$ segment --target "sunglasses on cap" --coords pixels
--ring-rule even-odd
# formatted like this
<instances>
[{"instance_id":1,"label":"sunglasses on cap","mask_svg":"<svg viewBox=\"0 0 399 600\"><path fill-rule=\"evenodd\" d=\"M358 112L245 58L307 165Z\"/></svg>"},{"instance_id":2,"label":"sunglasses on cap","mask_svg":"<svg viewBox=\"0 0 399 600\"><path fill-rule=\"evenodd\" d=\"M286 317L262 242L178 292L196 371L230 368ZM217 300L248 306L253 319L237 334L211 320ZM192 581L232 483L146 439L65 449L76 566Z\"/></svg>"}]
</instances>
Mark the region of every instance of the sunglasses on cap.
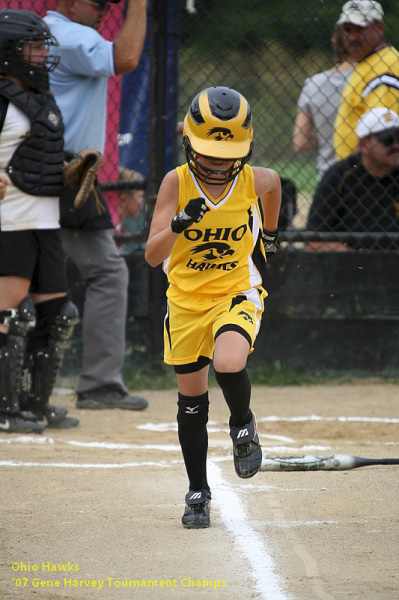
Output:
<instances>
[{"instance_id":1,"label":"sunglasses on cap","mask_svg":"<svg viewBox=\"0 0 399 600\"><path fill-rule=\"evenodd\" d=\"M97 8L98 11L103 12L108 12L110 5L107 3L98 2L90 0L80 0L88 4L92 5Z\"/></svg>"},{"instance_id":2,"label":"sunglasses on cap","mask_svg":"<svg viewBox=\"0 0 399 600\"><path fill-rule=\"evenodd\" d=\"M372 135L377 141L386 147L391 146L396 143L399 144L399 128L394 128L396 129L391 129L373 134Z\"/></svg>"}]
</instances>

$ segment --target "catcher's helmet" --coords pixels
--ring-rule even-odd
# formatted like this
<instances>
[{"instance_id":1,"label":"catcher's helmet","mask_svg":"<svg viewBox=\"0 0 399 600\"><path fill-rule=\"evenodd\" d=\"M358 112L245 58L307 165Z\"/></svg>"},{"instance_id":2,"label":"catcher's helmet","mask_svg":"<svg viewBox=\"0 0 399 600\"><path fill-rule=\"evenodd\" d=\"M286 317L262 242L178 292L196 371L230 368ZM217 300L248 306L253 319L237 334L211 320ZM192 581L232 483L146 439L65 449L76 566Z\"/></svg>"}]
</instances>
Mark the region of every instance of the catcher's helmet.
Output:
<instances>
[{"instance_id":1,"label":"catcher's helmet","mask_svg":"<svg viewBox=\"0 0 399 600\"><path fill-rule=\"evenodd\" d=\"M47 47L58 45L48 26L39 15L27 10L17 9L5 9L0 11L0 73L13 75L31 88L45 91L49 89L48 73L56 67L59 61L59 56L53 55L48 57L42 62L38 63L35 58L34 42L43 41ZM23 50L26 43L30 44L28 58L24 58Z\"/></svg>"},{"instance_id":2,"label":"catcher's helmet","mask_svg":"<svg viewBox=\"0 0 399 600\"><path fill-rule=\"evenodd\" d=\"M184 120L183 133L183 143L186 153L188 165L194 174L201 180L211 184L219 184L223 181L231 181L241 170L251 157L253 143L253 132L251 110L248 102L240 93L230 88L218 86L203 90L195 97ZM235 160L234 165L226 171L217 171L206 168L198 163L195 157L196 153L208 157ZM225 180L221 176L225 174Z\"/></svg>"}]
</instances>

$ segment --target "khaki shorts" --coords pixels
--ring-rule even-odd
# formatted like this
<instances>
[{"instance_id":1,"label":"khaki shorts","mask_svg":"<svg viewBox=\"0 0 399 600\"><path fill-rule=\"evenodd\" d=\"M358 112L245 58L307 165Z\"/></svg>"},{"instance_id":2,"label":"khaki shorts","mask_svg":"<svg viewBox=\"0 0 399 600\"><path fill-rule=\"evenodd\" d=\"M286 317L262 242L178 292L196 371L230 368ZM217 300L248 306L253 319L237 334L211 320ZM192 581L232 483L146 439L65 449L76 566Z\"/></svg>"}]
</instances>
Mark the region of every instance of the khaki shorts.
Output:
<instances>
[{"instance_id":1,"label":"khaki shorts","mask_svg":"<svg viewBox=\"0 0 399 600\"><path fill-rule=\"evenodd\" d=\"M238 331L244 335L250 344L250 352L252 352L254 343L260 328L262 314L264 309L264 299L268 294L261 286L236 295L227 295L222 297L190 295L170 287L167 294L168 298L168 311L165 318L164 335L164 360L167 364L176 365L184 365L196 362L200 356L208 357L212 361L216 336L223 330L233 330Z\"/></svg>"}]
</instances>

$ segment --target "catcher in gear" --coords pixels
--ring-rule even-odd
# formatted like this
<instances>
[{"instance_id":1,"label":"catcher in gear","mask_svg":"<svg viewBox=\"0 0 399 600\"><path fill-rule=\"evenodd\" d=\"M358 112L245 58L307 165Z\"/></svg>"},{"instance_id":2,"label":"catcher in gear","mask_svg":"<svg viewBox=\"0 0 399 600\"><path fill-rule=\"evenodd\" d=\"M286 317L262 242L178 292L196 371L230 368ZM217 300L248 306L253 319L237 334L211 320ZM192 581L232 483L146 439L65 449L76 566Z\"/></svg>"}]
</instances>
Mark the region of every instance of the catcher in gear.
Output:
<instances>
[{"instance_id":1,"label":"catcher in gear","mask_svg":"<svg viewBox=\"0 0 399 600\"><path fill-rule=\"evenodd\" d=\"M49 56L49 48L58 45L47 25L38 15L30 11L5 9L0 12L0 127L2 134L0 138L0 170L6 173L0 176L0 432L42 432L44 427L63 428L77 427L79 420L66 416L67 409L48 404L66 345L78 317L76 308L67 296L64 267L65 263L59 232L59 196L63 188L63 124L61 114L49 90L48 74L58 64L58 56Z\"/></svg>"},{"instance_id":2,"label":"catcher in gear","mask_svg":"<svg viewBox=\"0 0 399 600\"><path fill-rule=\"evenodd\" d=\"M254 415L250 408L251 385L246 368L247 356L252 350L260 326L264 299L268 295L262 286L262 277L253 260L257 252L265 259L265 251L275 252L277 248L277 228L281 199L280 179L274 170L248 165L253 145L252 115L249 103L238 91L225 87L213 87L202 91L193 100L184 121L183 140L187 161L166 175L160 187L146 248L146 260L154 267L162 263L168 278L168 312L165 320L164 343L164 361L175 369L178 387L178 433L189 482L182 524L188 528L204 528L210 525L210 508L211 492L207 478L207 428L209 401L208 376L211 360L230 413L230 433L233 443L234 466L238 477L246 478L254 476L260 468L262 456Z\"/></svg>"}]
</instances>

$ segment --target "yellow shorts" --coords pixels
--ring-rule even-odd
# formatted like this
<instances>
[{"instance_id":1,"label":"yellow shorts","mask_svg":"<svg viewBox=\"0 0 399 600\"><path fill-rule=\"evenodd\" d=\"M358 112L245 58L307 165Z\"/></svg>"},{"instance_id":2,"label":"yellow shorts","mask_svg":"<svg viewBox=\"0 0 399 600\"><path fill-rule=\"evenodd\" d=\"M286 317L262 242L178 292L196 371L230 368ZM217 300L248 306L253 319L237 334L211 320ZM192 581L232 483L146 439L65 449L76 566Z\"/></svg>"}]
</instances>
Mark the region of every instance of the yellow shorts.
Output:
<instances>
[{"instance_id":1,"label":"yellow shorts","mask_svg":"<svg viewBox=\"0 0 399 600\"><path fill-rule=\"evenodd\" d=\"M268 293L261 287L234 295L218 296L201 296L185 293L171 287L167 291L168 301L168 310L165 318L164 333L164 362L173 365L184 365L196 362L201 355L213 360L215 337L218 331L223 328L241 331L249 341L252 353L254 343L260 328L262 314L264 309L264 299Z\"/></svg>"}]
</instances>

